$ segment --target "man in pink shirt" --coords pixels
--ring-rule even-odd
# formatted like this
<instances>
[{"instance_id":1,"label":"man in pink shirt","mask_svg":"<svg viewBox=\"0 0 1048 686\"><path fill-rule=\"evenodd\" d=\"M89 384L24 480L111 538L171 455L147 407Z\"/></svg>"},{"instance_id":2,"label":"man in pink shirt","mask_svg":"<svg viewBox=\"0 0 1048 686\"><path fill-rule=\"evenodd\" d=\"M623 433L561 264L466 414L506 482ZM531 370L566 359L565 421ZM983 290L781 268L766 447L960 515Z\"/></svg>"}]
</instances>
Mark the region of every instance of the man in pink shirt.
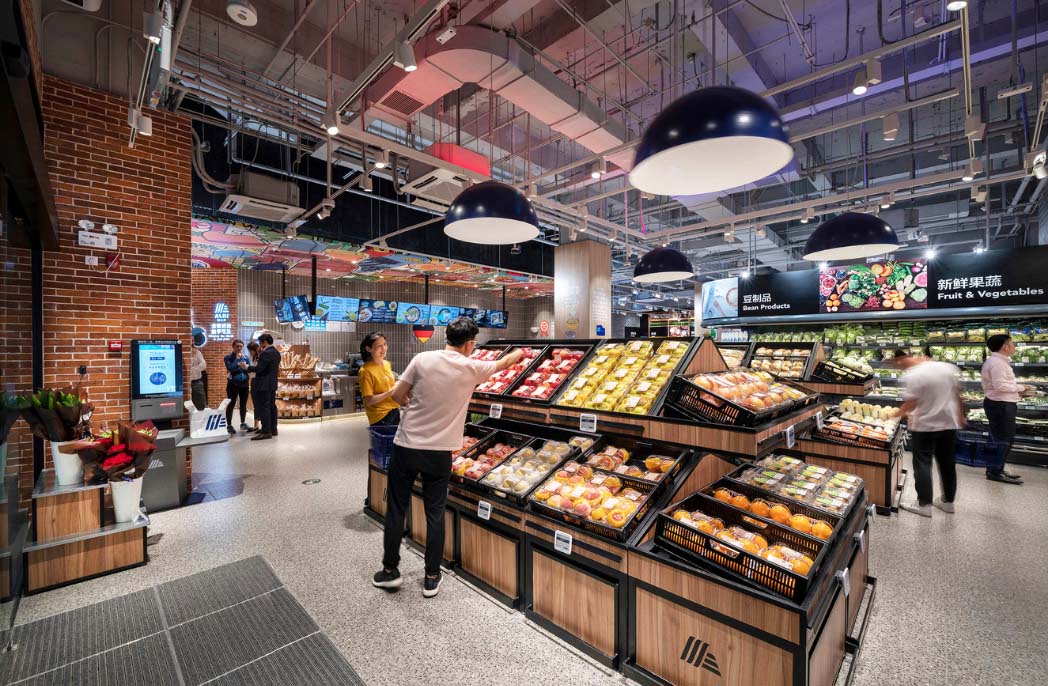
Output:
<instances>
[{"instance_id":1,"label":"man in pink shirt","mask_svg":"<svg viewBox=\"0 0 1048 686\"><path fill-rule=\"evenodd\" d=\"M1027 392L1026 387L1017 383L1010 362L1010 357L1016 350L1016 345L1009 336L1002 334L989 336L986 344L991 353L987 358L981 368L981 381L984 394L984 406L991 435L998 448L996 465L986 469L986 478L992 480L1010 484L1021 485L1024 481L1017 475L1006 472L1004 468L1006 458L1015 437L1017 405L1022 395Z\"/></svg>"},{"instance_id":2,"label":"man in pink shirt","mask_svg":"<svg viewBox=\"0 0 1048 686\"><path fill-rule=\"evenodd\" d=\"M383 568L373 576L373 585L392 591L403 583L398 568L406 514L409 506L412 486L417 475L421 475L426 524L425 577L423 581L423 597L437 596L441 580L440 563L445 539L444 518L453 452L461 447L468 405L475 387L496 372L510 367L523 357L523 350L518 348L493 363L470 359L479 329L472 319L458 318L446 326L446 348L441 351L428 351L415 355L392 390L392 397L404 410L396 435L388 469L387 508L384 526L384 545Z\"/></svg>"}]
</instances>

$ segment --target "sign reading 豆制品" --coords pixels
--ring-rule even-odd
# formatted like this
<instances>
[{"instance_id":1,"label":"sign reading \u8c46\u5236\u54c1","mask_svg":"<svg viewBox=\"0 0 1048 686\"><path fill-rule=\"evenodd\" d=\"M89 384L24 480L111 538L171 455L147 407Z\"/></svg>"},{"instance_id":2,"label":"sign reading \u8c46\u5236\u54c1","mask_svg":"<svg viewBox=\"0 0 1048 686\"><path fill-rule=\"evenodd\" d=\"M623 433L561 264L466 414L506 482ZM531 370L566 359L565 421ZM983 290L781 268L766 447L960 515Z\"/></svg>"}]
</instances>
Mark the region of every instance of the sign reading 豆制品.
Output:
<instances>
[{"instance_id":1,"label":"sign reading \u8c46\u5236\u54c1","mask_svg":"<svg viewBox=\"0 0 1048 686\"><path fill-rule=\"evenodd\" d=\"M1045 304L1048 299L1048 246L1039 246L1010 250L994 250L978 253L944 255L931 262L929 308L992 307L997 306Z\"/></svg>"}]
</instances>

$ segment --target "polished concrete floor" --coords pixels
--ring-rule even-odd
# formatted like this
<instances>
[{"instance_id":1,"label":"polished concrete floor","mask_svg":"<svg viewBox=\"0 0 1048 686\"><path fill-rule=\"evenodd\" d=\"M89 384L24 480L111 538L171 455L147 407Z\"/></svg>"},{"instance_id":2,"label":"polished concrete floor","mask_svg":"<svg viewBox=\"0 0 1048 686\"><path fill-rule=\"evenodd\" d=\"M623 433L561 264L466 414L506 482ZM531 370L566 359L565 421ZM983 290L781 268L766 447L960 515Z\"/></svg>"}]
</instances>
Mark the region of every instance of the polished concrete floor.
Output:
<instances>
[{"instance_id":1,"label":"polished concrete floor","mask_svg":"<svg viewBox=\"0 0 1048 686\"><path fill-rule=\"evenodd\" d=\"M447 577L436 600L421 598L422 560L414 553L406 553L401 567L407 582L399 593L391 595L370 587L369 578L380 562L381 530L361 513L366 485L366 424L357 418L283 427L277 440L253 443L238 435L228 444L195 451L193 461L196 486L208 494L200 504L153 515L151 561L147 566L27 598L18 617L21 623L123 594L252 555L261 555L370 686L413 684L626 684L625 678L596 665L454 577ZM891 518L874 518L871 571L880 580L877 599L854 684L861 685L957 685L1013 686L1046 683L1048 656L1042 641L1048 633L1048 544L1048 470L1020 468L1027 485L1016 487L986 481L979 470L961 468L958 513L926 519L904 512Z\"/></svg>"}]
</instances>

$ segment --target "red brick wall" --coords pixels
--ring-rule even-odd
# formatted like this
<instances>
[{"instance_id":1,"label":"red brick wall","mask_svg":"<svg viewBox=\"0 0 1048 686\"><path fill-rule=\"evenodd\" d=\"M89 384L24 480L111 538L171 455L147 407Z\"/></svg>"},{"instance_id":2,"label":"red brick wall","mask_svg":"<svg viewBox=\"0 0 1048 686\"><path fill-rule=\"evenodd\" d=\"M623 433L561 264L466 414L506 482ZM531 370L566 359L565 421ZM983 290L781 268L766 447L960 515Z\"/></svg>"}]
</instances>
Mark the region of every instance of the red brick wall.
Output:
<instances>
[{"instance_id":1,"label":"red brick wall","mask_svg":"<svg viewBox=\"0 0 1048 686\"><path fill-rule=\"evenodd\" d=\"M45 153L59 218L60 251L44 253L44 384L60 386L77 381L76 366L84 363L90 368L85 382L95 406L94 424L130 417L128 340L135 338L182 338L184 347L185 393L189 399L191 254L190 250L191 132L188 118L152 110L153 136L137 138L135 149L128 148L127 101L47 75L44 86ZM116 223L120 266L106 274L104 251L77 246L77 220L87 218L100 227L103 222ZM106 352L108 339L124 341L125 352ZM87 255L99 256L101 267L85 265Z\"/></svg>"},{"instance_id":2,"label":"red brick wall","mask_svg":"<svg viewBox=\"0 0 1048 686\"><path fill-rule=\"evenodd\" d=\"M214 308L216 303L226 303L229 308L229 320L233 337L238 336L238 283L237 270L232 268L192 268L192 321L194 325L204 327L210 335L214 321ZM207 364L208 378L208 405L215 408L226 396L226 372L223 359L231 350L231 342L210 340L202 351Z\"/></svg>"},{"instance_id":3,"label":"red brick wall","mask_svg":"<svg viewBox=\"0 0 1048 686\"><path fill-rule=\"evenodd\" d=\"M11 248L7 241L7 233L0 232L0 290L4 294L0 298L0 391L11 393L23 393L32 389L31 309L30 254L28 250ZM33 484L33 457L32 438L25 421L18 420L13 426L8 437L6 473L18 473L22 507L27 507Z\"/></svg>"}]
</instances>

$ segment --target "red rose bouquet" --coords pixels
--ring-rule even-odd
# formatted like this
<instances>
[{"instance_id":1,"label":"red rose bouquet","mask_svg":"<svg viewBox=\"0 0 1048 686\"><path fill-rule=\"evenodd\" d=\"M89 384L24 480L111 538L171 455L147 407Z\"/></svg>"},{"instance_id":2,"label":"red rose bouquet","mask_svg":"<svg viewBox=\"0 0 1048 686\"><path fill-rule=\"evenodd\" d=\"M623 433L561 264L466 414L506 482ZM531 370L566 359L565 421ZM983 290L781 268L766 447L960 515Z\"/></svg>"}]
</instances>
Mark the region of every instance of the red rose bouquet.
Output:
<instances>
[{"instance_id":1,"label":"red rose bouquet","mask_svg":"<svg viewBox=\"0 0 1048 686\"><path fill-rule=\"evenodd\" d=\"M131 480L141 477L148 470L152 455L156 448L156 441L159 431L150 420L138 423L121 421L113 428L103 430L89 438L73 443L63 448L78 453L85 466L92 482Z\"/></svg>"}]
</instances>

